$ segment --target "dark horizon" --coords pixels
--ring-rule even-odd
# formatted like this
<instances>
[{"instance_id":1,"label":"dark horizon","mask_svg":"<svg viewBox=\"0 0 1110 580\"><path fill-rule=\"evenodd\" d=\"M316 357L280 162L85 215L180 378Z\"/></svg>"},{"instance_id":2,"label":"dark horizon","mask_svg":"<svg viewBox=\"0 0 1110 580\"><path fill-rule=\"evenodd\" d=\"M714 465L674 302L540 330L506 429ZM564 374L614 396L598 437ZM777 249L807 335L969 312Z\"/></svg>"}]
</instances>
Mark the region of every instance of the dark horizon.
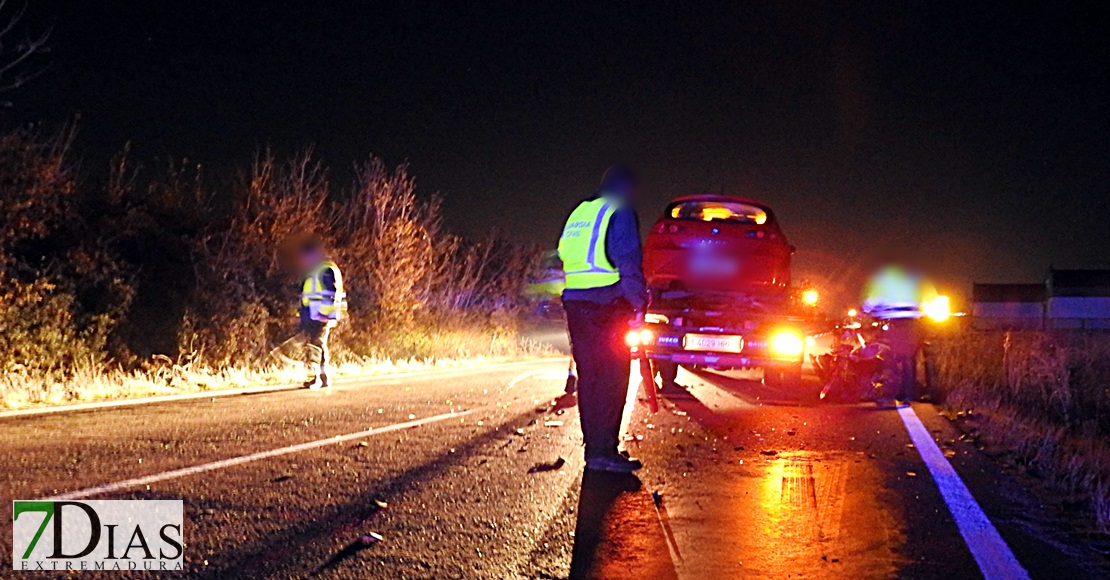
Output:
<instances>
[{"instance_id":1,"label":"dark horizon","mask_svg":"<svg viewBox=\"0 0 1110 580\"><path fill-rule=\"evenodd\" d=\"M189 158L220 178L248 164L255 151L267 145L283 156L311 146L344 184L351 164L374 153L392 165L408 162L423 194L442 193L451 227L474 236L495 227L519 239L553 246L567 211L593 187L605 166L617 160L639 168L646 184L640 219L646 228L670 198L690 193L724 193L759 198L771 204L798 251L795 277L851 288L863 265L892 252L913 255L938 276L941 290L967 299L971 282L1037 282L1049 268L1108 268L1110 219L1107 18L1078 6L1027 8L946 3L723 6L690 11L626 6L438 6L428 3L319 8L290 3L279 10L215 3L202 9L184 2L88 3L32 0L24 27L53 26L45 73L12 94L4 123L57 125L79 117L77 152L93 177L126 142L148 168L157 160Z\"/></svg>"}]
</instances>

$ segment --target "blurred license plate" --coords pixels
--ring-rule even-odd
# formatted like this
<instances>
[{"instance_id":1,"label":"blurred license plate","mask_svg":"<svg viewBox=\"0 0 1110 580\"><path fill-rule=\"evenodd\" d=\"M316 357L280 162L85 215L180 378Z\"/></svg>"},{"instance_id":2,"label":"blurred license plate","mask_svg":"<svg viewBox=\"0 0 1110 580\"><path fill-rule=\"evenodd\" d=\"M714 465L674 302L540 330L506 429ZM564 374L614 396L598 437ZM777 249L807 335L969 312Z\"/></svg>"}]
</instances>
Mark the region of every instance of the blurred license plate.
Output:
<instances>
[{"instance_id":1,"label":"blurred license plate","mask_svg":"<svg viewBox=\"0 0 1110 580\"><path fill-rule=\"evenodd\" d=\"M684 343L684 349L689 350L740 353L743 347L743 340L741 336L729 335L711 335L687 334Z\"/></svg>"}]
</instances>

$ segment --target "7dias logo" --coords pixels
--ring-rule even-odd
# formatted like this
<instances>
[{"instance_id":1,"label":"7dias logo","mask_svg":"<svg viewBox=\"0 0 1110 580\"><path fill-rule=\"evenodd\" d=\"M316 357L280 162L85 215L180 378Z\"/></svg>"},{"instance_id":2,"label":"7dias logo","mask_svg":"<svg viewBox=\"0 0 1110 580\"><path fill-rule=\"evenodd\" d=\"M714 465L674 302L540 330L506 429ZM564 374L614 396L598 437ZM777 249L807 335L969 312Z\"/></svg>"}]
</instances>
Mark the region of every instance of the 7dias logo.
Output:
<instances>
[{"instance_id":1,"label":"7dias logo","mask_svg":"<svg viewBox=\"0 0 1110 580\"><path fill-rule=\"evenodd\" d=\"M69 570L182 570L183 542L183 501L177 500L18 501L13 501L13 569L18 570L58 571Z\"/></svg>"}]
</instances>

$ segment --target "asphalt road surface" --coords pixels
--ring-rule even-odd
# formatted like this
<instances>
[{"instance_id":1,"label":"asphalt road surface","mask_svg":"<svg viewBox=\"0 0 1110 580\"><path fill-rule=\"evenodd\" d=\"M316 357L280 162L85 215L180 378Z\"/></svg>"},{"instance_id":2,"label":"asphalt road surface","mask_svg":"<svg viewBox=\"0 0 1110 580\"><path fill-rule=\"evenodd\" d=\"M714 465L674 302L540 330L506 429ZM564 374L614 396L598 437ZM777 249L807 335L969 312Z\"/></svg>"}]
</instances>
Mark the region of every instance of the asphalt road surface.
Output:
<instances>
[{"instance_id":1,"label":"asphalt road surface","mask_svg":"<svg viewBox=\"0 0 1110 580\"><path fill-rule=\"evenodd\" d=\"M681 373L686 389L665 395L661 412L652 414L630 397L625 446L647 466L635 477L584 474L578 416L572 400L560 399L567 367L564 358L340 384L322 392L299 390L0 419L0 489L5 500L56 497L92 499L184 499L186 575L199 577L452 578L632 578L641 579L786 578L1079 578L1105 576L1105 561L1010 475L977 450L928 404L901 411L810 403L808 394L770 390L753 378L733 373ZM26 577L11 570L11 512L0 534L0 576ZM373 531L384 539L367 545L358 538Z\"/></svg>"}]
</instances>

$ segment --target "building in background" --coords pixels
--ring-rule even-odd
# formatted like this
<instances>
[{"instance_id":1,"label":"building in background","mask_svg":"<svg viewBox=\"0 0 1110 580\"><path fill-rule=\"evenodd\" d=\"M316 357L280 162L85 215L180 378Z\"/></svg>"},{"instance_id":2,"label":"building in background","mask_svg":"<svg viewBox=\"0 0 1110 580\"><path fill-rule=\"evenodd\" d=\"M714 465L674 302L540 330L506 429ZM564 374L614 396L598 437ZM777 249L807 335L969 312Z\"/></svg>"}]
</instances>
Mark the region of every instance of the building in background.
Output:
<instances>
[{"instance_id":1,"label":"building in background","mask_svg":"<svg viewBox=\"0 0 1110 580\"><path fill-rule=\"evenodd\" d=\"M981 330L1039 329L1044 325L1047 289L1045 284L975 284L973 288L972 321L973 328Z\"/></svg>"},{"instance_id":2,"label":"building in background","mask_svg":"<svg viewBox=\"0 0 1110 580\"><path fill-rule=\"evenodd\" d=\"M1051 270L1046 283L1048 297L1046 307L1046 323L1049 328L1058 329L1095 329L1110 330L1110 270Z\"/></svg>"},{"instance_id":3,"label":"building in background","mask_svg":"<svg viewBox=\"0 0 1110 580\"><path fill-rule=\"evenodd\" d=\"M972 327L981 330L1028 330L1051 329L1074 330L1110 330L1110 270L1050 270L1043 284L977 284L973 285Z\"/></svg>"}]
</instances>

